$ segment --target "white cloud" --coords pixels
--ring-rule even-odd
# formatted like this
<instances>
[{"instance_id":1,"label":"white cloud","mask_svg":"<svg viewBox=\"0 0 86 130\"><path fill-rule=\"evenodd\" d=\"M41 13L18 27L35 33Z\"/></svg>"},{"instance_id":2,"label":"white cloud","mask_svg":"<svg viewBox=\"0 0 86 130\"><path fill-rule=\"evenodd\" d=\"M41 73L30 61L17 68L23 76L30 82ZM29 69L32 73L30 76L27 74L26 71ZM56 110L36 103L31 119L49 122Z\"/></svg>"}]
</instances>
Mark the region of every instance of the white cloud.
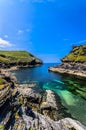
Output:
<instances>
[{"instance_id":1,"label":"white cloud","mask_svg":"<svg viewBox=\"0 0 86 130\"><path fill-rule=\"evenodd\" d=\"M8 35L4 35L5 38L8 38Z\"/></svg>"},{"instance_id":2,"label":"white cloud","mask_svg":"<svg viewBox=\"0 0 86 130\"><path fill-rule=\"evenodd\" d=\"M28 28L23 30L19 29L17 32L17 34L20 35L26 32L31 32L31 29Z\"/></svg>"},{"instance_id":3,"label":"white cloud","mask_svg":"<svg viewBox=\"0 0 86 130\"><path fill-rule=\"evenodd\" d=\"M83 41L79 41L78 43L82 43L86 42L86 40L81 40Z\"/></svg>"},{"instance_id":4,"label":"white cloud","mask_svg":"<svg viewBox=\"0 0 86 130\"><path fill-rule=\"evenodd\" d=\"M1 38L0 39L0 48L5 48L14 46L14 44L13 44L8 41Z\"/></svg>"},{"instance_id":5,"label":"white cloud","mask_svg":"<svg viewBox=\"0 0 86 130\"><path fill-rule=\"evenodd\" d=\"M18 30L17 34L22 34L23 32L23 30Z\"/></svg>"},{"instance_id":6,"label":"white cloud","mask_svg":"<svg viewBox=\"0 0 86 130\"><path fill-rule=\"evenodd\" d=\"M75 45L82 44L86 44L86 40L80 40L82 41L79 41L75 42L69 44L71 45Z\"/></svg>"}]
</instances>

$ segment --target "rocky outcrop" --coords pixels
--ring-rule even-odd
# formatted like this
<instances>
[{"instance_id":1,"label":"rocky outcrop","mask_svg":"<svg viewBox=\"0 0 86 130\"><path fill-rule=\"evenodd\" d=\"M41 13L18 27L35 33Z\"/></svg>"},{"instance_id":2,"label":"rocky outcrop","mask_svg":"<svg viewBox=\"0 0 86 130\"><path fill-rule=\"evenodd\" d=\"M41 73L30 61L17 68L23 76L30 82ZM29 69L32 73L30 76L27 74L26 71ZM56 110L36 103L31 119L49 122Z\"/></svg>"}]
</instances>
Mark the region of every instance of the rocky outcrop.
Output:
<instances>
[{"instance_id":1,"label":"rocky outcrop","mask_svg":"<svg viewBox=\"0 0 86 130\"><path fill-rule=\"evenodd\" d=\"M10 90L10 85L8 84L4 85L0 85L0 107L4 105L3 104L8 100L6 99L9 99L11 95Z\"/></svg>"},{"instance_id":2,"label":"rocky outcrop","mask_svg":"<svg viewBox=\"0 0 86 130\"><path fill-rule=\"evenodd\" d=\"M54 67L50 67L49 70L50 71L63 74L68 74L82 77L86 78L86 63L81 64L83 63L62 63L61 65Z\"/></svg>"},{"instance_id":3,"label":"rocky outcrop","mask_svg":"<svg viewBox=\"0 0 86 130\"><path fill-rule=\"evenodd\" d=\"M59 120L59 118L57 118L58 114L59 107L60 103L57 102L54 92L53 92L50 90L46 90L46 92L43 91L43 93L38 92L36 83L32 83L28 85L27 84L23 85L23 84L21 85L17 84L17 81L15 77L12 77L11 73L4 71L3 72L0 76L0 84L4 85L0 87L0 128L2 128L2 130L42 130L81 130L85 130L86 128L86 127L79 122L70 118L66 118ZM43 100L43 96L45 96L44 98Z\"/></svg>"},{"instance_id":4,"label":"rocky outcrop","mask_svg":"<svg viewBox=\"0 0 86 130\"><path fill-rule=\"evenodd\" d=\"M50 117L44 116L36 112L33 112L30 108L22 107L21 107L19 111L20 112L20 116L22 116L22 120L23 124L22 126L21 123L18 123L19 121L17 120L15 121L19 124L17 126L18 128L22 128L21 130L25 129L26 128L27 130L31 130L29 129L33 130L35 129L36 130L73 130L71 129L76 130L85 130L86 128L86 127L79 122L70 118L66 118L58 121L54 121L49 118ZM15 129L15 124L14 127ZM23 128L21 127L23 126Z\"/></svg>"},{"instance_id":5,"label":"rocky outcrop","mask_svg":"<svg viewBox=\"0 0 86 130\"><path fill-rule=\"evenodd\" d=\"M57 110L58 109L57 106L56 100L54 92L53 92L50 90L46 90L46 101L44 102L42 102L41 107L42 111L44 109L52 108L50 109L56 109Z\"/></svg>"},{"instance_id":6,"label":"rocky outcrop","mask_svg":"<svg viewBox=\"0 0 86 130\"><path fill-rule=\"evenodd\" d=\"M30 53L25 51L0 51L0 67L3 68L9 68L15 66L19 68L22 67L33 67L39 65L43 64L42 63L42 61Z\"/></svg>"},{"instance_id":7,"label":"rocky outcrop","mask_svg":"<svg viewBox=\"0 0 86 130\"><path fill-rule=\"evenodd\" d=\"M2 71L4 72L1 71L0 78L0 107L3 106L5 102L9 99L10 99L10 98L12 94L12 90L15 82L16 84L17 80L16 77L12 76L14 77L11 76L10 72L5 71L7 72Z\"/></svg>"},{"instance_id":8,"label":"rocky outcrop","mask_svg":"<svg viewBox=\"0 0 86 130\"><path fill-rule=\"evenodd\" d=\"M73 47L69 54L65 56L62 60L62 62L75 62L82 63L86 62L86 45L81 45L79 46L73 46Z\"/></svg>"},{"instance_id":9,"label":"rocky outcrop","mask_svg":"<svg viewBox=\"0 0 86 130\"><path fill-rule=\"evenodd\" d=\"M59 73L64 74L69 74L77 76L84 77L86 78L86 45L80 45L82 46L77 46L73 47L73 50L66 56L62 59L62 64L55 67L50 67L49 70L50 71Z\"/></svg>"},{"instance_id":10,"label":"rocky outcrop","mask_svg":"<svg viewBox=\"0 0 86 130\"><path fill-rule=\"evenodd\" d=\"M34 90L31 88L24 87L24 85L19 85L17 89L17 90L20 94L21 95L25 98L25 97L30 101L28 102L40 103L42 99L42 95L38 93Z\"/></svg>"}]
</instances>

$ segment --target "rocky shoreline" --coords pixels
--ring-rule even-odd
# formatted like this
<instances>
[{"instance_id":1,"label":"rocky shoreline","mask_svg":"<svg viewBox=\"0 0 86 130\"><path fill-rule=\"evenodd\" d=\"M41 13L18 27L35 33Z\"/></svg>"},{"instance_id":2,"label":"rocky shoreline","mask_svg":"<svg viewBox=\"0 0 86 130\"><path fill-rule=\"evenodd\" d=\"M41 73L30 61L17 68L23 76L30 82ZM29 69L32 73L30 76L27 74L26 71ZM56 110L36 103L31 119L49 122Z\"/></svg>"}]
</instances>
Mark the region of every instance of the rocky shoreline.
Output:
<instances>
[{"instance_id":1,"label":"rocky shoreline","mask_svg":"<svg viewBox=\"0 0 86 130\"><path fill-rule=\"evenodd\" d=\"M47 91L41 90L39 93L38 89L35 88L38 87L36 83L26 84L18 84L16 77L11 74L8 70L4 69L0 71L0 129L5 130L46 130L85 130L86 128L86 127L79 122L70 118L67 118L67 117L63 119L63 117L59 117L59 111L62 110L62 111L64 110L60 102L58 97L50 90L45 90Z\"/></svg>"},{"instance_id":2,"label":"rocky shoreline","mask_svg":"<svg viewBox=\"0 0 86 130\"><path fill-rule=\"evenodd\" d=\"M81 45L79 46L73 46L71 51L68 53L70 54L68 54L63 58L61 59L62 63L59 65L55 67L51 67L47 70L54 72L63 74L67 74L75 76L77 76L81 77L86 78L86 45Z\"/></svg>"},{"instance_id":3,"label":"rocky shoreline","mask_svg":"<svg viewBox=\"0 0 86 130\"><path fill-rule=\"evenodd\" d=\"M78 76L85 78L86 78L86 62L82 63L62 63L62 64L55 67L51 67L47 70L54 72L64 74L68 74Z\"/></svg>"}]
</instances>

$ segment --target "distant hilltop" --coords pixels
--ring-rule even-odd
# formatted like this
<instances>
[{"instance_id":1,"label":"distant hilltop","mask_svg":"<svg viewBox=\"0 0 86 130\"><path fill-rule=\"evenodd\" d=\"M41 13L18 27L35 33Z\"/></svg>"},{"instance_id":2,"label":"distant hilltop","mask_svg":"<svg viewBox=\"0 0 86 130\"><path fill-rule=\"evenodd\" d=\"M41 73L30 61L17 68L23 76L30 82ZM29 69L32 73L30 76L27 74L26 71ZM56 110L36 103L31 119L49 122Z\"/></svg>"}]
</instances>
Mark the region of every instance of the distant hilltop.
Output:
<instances>
[{"instance_id":1,"label":"distant hilltop","mask_svg":"<svg viewBox=\"0 0 86 130\"><path fill-rule=\"evenodd\" d=\"M79 46L73 46L73 48L71 52L66 56L62 59L62 62L86 62L86 45L81 45Z\"/></svg>"},{"instance_id":2,"label":"distant hilltop","mask_svg":"<svg viewBox=\"0 0 86 130\"><path fill-rule=\"evenodd\" d=\"M64 74L68 74L82 77L86 78L86 45L81 45L79 46L73 46L73 47L72 51L61 60L62 61L61 65L59 65L55 67L51 67L47 70L54 72Z\"/></svg>"},{"instance_id":3,"label":"distant hilltop","mask_svg":"<svg viewBox=\"0 0 86 130\"><path fill-rule=\"evenodd\" d=\"M0 67L7 68L14 66L23 67L36 66L34 65L42 64L42 61L30 53L25 51L2 51L1 49L0 54Z\"/></svg>"}]
</instances>

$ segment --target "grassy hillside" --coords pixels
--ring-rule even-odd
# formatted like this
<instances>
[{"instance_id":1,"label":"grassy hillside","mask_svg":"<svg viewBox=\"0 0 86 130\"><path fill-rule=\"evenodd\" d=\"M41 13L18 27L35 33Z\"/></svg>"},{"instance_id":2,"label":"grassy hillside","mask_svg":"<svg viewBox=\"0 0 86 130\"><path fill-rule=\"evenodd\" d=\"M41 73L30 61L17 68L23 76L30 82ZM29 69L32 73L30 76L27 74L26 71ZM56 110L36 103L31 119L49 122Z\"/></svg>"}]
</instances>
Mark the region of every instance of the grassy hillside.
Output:
<instances>
[{"instance_id":1,"label":"grassy hillside","mask_svg":"<svg viewBox=\"0 0 86 130\"><path fill-rule=\"evenodd\" d=\"M36 63L41 63L41 60L34 56L32 54L25 51L0 51L0 63L3 64L1 63L6 64L17 64L28 63L29 64L33 62Z\"/></svg>"},{"instance_id":2,"label":"grassy hillside","mask_svg":"<svg viewBox=\"0 0 86 130\"><path fill-rule=\"evenodd\" d=\"M62 62L86 62L86 45L82 45L78 46L74 46L71 52L66 56L62 59Z\"/></svg>"}]
</instances>

